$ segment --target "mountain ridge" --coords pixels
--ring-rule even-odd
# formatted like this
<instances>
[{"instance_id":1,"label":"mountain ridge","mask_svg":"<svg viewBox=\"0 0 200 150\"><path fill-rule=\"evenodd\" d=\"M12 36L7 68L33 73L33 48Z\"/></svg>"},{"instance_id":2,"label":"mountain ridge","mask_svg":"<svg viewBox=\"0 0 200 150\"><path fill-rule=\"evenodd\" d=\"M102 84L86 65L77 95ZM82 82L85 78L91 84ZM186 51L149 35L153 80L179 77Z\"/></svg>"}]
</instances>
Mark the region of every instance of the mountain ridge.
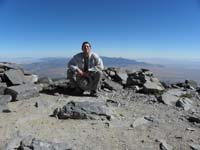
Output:
<instances>
[{"instance_id":1,"label":"mountain ridge","mask_svg":"<svg viewBox=\"0 0 200 150\"><path fill-rule=\"evenodd\" d=\"M64 77L67 69L67 65L68 61L72 58L68 57L44 57L46 58L42 58L38 59L38 61L28 64L21 64L23 67L24 68L32 73L35 73L39 75L40 76L45 76L49 75L54 78L59 78ZM111 57L101 56L102 59L105 67L121 67L126 68L134 66L146 67L149 66L155 66L155 65L148 63L136 61L136 60L119 57Z\"/></svg>"}]
</instances>

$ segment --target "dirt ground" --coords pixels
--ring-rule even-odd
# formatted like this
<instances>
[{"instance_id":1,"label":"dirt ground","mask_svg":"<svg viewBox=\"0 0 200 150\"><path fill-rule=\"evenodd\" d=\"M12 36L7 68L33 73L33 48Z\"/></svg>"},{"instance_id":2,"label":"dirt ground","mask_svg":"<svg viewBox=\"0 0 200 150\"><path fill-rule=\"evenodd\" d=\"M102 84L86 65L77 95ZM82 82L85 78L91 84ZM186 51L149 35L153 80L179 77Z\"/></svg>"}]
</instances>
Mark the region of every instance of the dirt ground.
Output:
<instances>
[{"instance_id":1,"label":"dirt ground","mask_svg":"<svg viewBox=\"0 0 200 150\"><path fill-rule=\"evenodd\" d=\"M69 96L40 94L40 96L26 100L23 100L15 102L10 102L8 106L12 113L0 113L0 149L12 139L19 141L23 138L29 136L42 140L60 143L61 142L66 143L74 150L157 150L161 149L160 142L161 144L163 139L168 145L168 146L178 150L186 150L190 149L190 144L200 144L200 125L191 123L185 118L193 112L183 110L174 106L168 106L153 100L154 98L140 94L131 99L129 96L120 96L119 93L114 95L111 93L105 93L97 98L86 96ZM65 120L60 120L54 117L50 117L56 107L61 107L70 101L87 101L106 102L109 98L110 99L117 103L108 103L108 109L110 110L111 120L75 120L71 119ZM195 106L193 111L200 115L200 111L199 107L200 101L196 100ZM150 117L154 119L149 121L144 121L143 117ZM37 101L38 107L35 106Z\"/></svg>"}]
</instances>

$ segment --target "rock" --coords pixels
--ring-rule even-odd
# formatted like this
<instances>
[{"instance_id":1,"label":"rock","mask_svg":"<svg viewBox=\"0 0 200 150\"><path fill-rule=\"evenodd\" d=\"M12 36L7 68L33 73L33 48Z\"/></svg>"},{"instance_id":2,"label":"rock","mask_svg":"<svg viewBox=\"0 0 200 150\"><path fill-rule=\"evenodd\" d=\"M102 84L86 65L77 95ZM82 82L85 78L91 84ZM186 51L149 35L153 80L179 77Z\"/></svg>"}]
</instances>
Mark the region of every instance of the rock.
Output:
<instances>
[{"instance_id":1,"label":"rock","mask_svg":"<svg viewBox=\"0 0 200 150\"><path fill-rule=\"evenodd\" d=\"M153 116L144 116L144 119L153 123L159 124L159 120Z\"/></svg>"},{"instance_id":2,"label":"rock","mask_svg":"<svg viewBox=\"0 0 200 150\"><path fill-rule=\"evenodd\" d=\"M53 82L51 78L49 77L41 77L43 78L39 78L38 83L48 84L52 84Z\"/></svg>"},{"instance_id":3,"label":"rock","mask_svg":"<svg viewBox=\"0 0 200 150\"><path fill-rule=\"evenodd\" d=\"M176 102L176 106L179 107L180 107L187 111L188 110L191 108L192 108L192 101L190 99L182 97L183 98L181 98Z\"/></svg>"},{"instance_id":4,"label":"rock","mask_svg":"<svg viewBox=\"0 0 200 150\"><path fill-rule=\"evenodd\" d=\"M187 118L189 122L196 123L200 123L200 118L195 116L190 116Z\"/></svg>"},{"instance_id":5,"label":"rock","mask_svg":"<svg viewBox=\"0 0 200 150\"><path fill-rule=\"evenodd\" d=\"M128 77L127 73L123 72L124 71L120 71L117 73L118 75L122 80L122 84L125 85L126 83L126 81Z\"/></svg>"},{"instance_id":6,"label":"rock","mask_svg":"<svg viewBox=\"0 0 200 150\"><path fill-rule=\"evenodd\" d=\"M9 87L5 90L5 94L11 95L12 97L12 101L27 99L33 97L39 96L39 91L41 90L39 86L40 85L36 85L28 83L27 84L23 84L18 86L13 86Z\"/></svg>"},{"instance_id":7,"label":"rock","mask_svg":"<svg viewBox=\"0 0 200 150\"><path fill-rule=\"evenodd\" d=\"M0 62L0 68L4 69L5 71L11 69L20 70L24 71L23 70L21 67L21 66L18 65L18 64L6 62Z\"/></svg>"},{"instance_id":8,"label":"rock","mask_svg":"<svg viewBox=\"0 0 200 150\"><path fill-rule=\"evenodd\" d=\"M53 115L54 116L58 117L60 119L95 119L102 118L102 117L107 119L110 120L111 116L107 113L105 105L101 104L102 103L92 102L87 102L89 101L81 102L76 102L70 101L72 102L68 102L64 107L60 109L58 108L54 110Z\"/></svg>"},{"instance_id":9,"label":"rock","mask_svg":"<svg viewBox=\"0 0 200 150\"><path fill-rule=\"evenodd\" d=\"M197 82L196 82L193 80L185 80L185 82L181 82L174 84L177 86L181 88L195 90L196 89L198 85Z\"/></svg>"},{"instance_id":10,"label":"rock","mask_svg":"<svg viewBox=\"0 0 200 150\"><path fill-rule=\"evenodd\" d=\"M143 118L145 117L140 117L142 118L137 118L133 123L132 125L131 123L131 127L135 128L135 127L143 125L148 123L149 121L145 119Z\"/></svg>"},{"instance_id":11,"label":"rock","mask_svg":"<svg viewBox=\"0 0 200 150\"><path fill-rule=\"evenodd\" d=\"M195 128L186 128L186 130L191 131L195 131Z\"/></svg>"},{"instance_id":12,"label":"rock","mask_svg":"<svg viewBox=\"0 0 200 150\"><path fill-rule=\"evenodd\" d=\"M12 99L13 98L9 95L0 95L0 112L8 112L8 110L9 110L7 105L9 101L10 102Z\"/></svg>"},{"instance_id":13,"label":"rock","mask_svg":"<svg viewBox=\"0 0 200 150\"><path fill-rule=\"evenodd\" d=\"M115 90L115 91L123 89L123 86L120 84L113 81L106 79L108 80L104 80L102 83L101 88L104 89L106 88L107 89L111 91Z\"/></svg>"},{"instance_id":14,"label":"rock","mask_svg":"<svg viewBox=\"0 0 200 150\"><path fill-rule=\"evenodd\" d=\"M160 140L160 150L173 150L173 147L168 144L167 144L165 140Z\"/></svg>"},{"instance_id":15,"label":"rock","mask_svg":"<svg viewBox=\"0 0 200 150\"><path fill-rule=\"evenodd\" d=\"M131 86L131 89L136 92L140 91L141 89L139 86L135 85L136 86Z\"/></svg>"},{"instance_id":16,"label":"rock","mask_svg":"<svg viewBox=\"0 0 200 150\"><path fill-rule=\"evenodd\" d=\"M143 88L144 93L151 94L157 94L158 92L158 94L164 91L164 87L162 85L159 81L155 81L154 79L154 81L148 80L144 83Z\"/></svg>"},{"instance_id":17,"label":"rock","mask_svg":"<svg viewBox=\"0 0 200 150\"><path fill-rule=\"evenodd\" d=\"M194 87L192 88L196 89L198 85L196 81L192 80L185 80L185 84L190 87Z\"/></svg>"},{"instance_id":18,"label":"rock","mask_svg":"<svg viewBox=\"0 0 200 150\"><path fill-rule=\"evenodd\" d=\"M158 101L159 101L165 104L172 106L174 106L179 99L182 94L185 94L185 92L180 89L171 89L161 95L158 99Z\"/></svg>"},{"instance_id":19,"label":"rock","mask_svg":"<svg viewBox=\"0 0 200 150\"><path fill-rule=\"evenodd\" d=\"M198 87L196 91L200 94L200 87Z\"/></svg>"},{"instance_id":20,"label":"rock","mask_svg":"<svg viewBox=\"0 0 200 150\"><path fill-rule=\"evenodd\" d=\"M6 87L7 87L6 83L2 82L0 82L0 95L4 95Z\"/></svg>"},{"instance_id":21,"label":"rock","mask_svg":"<svg viewBox=\"0 0 200 150\"><path fill-rule=\"evenodd\" d=\"M160 82L165 89L172 88L170 83L162 81Z\"/></svg>"},{"instance_id":22,"label":"rock","mask_svg":"<svg viewBox=\"0 0 200 150\"><path fill-rule=\"evenodd\" d=\"M38 82L38 75L32 74L28 74L30 75L26 75L24 76L27 82L31 83L35 83Z\"/></svg>"},{"instance_id":23,"label":"rock","mask_svg":"<svg viewBox=\"0 0 200 150\"><path fill-rule=\"evenodd\" d=\"M145 76L142 72L138 71L137 72L129 73L128 76L126 84L126 87L128 87L133 85L144 86L142 85L146 82L145 77Z\"/></svg>"},{"instance_id":24,"label":"rock","mask_svg":"<svg viewBox=\"0 0 200 150\"><path fill-rule=\"evenodd\" d=\"M39 104L38 106L38 102L36 102L34 106L37 108L38 108Z\"/></svg>"},{"instance_id":25,"label":"rock","mask_svg":"<svg viewBox=\"0 0 200 150\"><path fill-rule=\"evenodd\" d=\"M61 80L55 81L53 84L54 86L59 87L65 88L69 86L70 80L68 79L63 79Z\"/></svg>"},{"instance_id":26,"label":"rock","mask_svg":"<svg viewBox=\"0 0 200 150\"><path fill-rule=\"evenodd\" d=\"M192 144L194 143L190 144L189 145L192 150L200 150L200 145L196 144Z\"/></svg>"},{"instance_id":27,"label":"rock","mask_svg":"<svg viewBox=\"0 0 200 150\"><path fill-rule=\"evenodd\" d=\"M131 127L134 128L138 126L145 125L145 124L154 123L159 124L158 118L157 120L155 117L149 116L145 116L143 117L137 118L133 123L132 125L131 123Z\"/></svg>"},{"instance_id":28,"label":"rock","mask_svg":"<svg viewBox=\"0 0 200 150\"><path fill-rule=\"evenodd\" d=\"M23 72L20 70L16 70L12 69L5 72L6 79L8 79L7 83L10 83L10 85L18 85L26 83L26 82Z\"/></svg>"},{"instance_id":29,"label":"rock","mask_svg":"<svg viewBox=\"0 0 200 150\"><path fill-rule=\"evenodd\" d=\"M5 69L1 68L0 69L0 73L4 73L5 71Z\"/></svg>"},{"instance_id":30,"label":"rock","mask_svg":"<svg viewBox=\"0 0 200 150\"><path fill-rule=\"evenodd\" d=\"M34 138L28 137L23 139L19 142L20 139L12 139L6 143L6 145L4 147L5 150L15 150L13 149L22 150L72 150L72 148L70 148L68 144L62 143L58 143L50 142L36 139Z\"/></svg>"},{"instance_id":31,"label":"rock","mask_svg":"<svg viewBox=\"0 0 200 150\"><path fill-rule=\"evenodd\" d=\"M120 103L114 100L108 99L107 98L106 103L107 105L116 106L116 107L121 105L120 104Z\"/></svg>"},{"instance_id":32,"label":"rock","mask_svg":"<svg viewBox=\"0 0 200 150\"><path fill-rule=\"evenodd\" d=\"M39 140L33 139L31 144L31 148L32 146L34 150L72 150L72 148L68 148L70 147L66 144L64 143L56 143L43 141ZM27 148L30 147L29 145Z\"/></svg>"}]
</instances>

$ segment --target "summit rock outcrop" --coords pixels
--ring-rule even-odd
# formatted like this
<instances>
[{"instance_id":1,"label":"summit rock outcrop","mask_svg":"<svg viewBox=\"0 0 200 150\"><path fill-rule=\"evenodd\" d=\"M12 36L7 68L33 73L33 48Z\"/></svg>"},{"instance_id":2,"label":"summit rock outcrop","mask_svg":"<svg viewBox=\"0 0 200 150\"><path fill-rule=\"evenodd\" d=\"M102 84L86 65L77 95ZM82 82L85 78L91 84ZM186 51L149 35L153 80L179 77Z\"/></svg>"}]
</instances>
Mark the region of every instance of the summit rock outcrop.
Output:
<instances>
[{"instance_id":1,"label":"summit rock outcrop","mask_svg":"<svg viewBox=\"0 0 200 150\"><path fill-rule=\"evenodd\" d=\"M82 95L77 95L69 87L69 81L65 79L55 80L48 77L38 79L37 75L28 73L16 64L8 63L0 63L0 149L5 149L9 150L18 149L73 149L77 150L82 149L103 149L107 150L114 149L118 150L127 149L181 149L185 150L198 148L199 144L200 122L200 97L199 86L195 81L187 80L177 83L169 84L159 81L149 69L141 69L137 71L125 71L120 68L106 68L101 83L100 93L98 97L91 97L86 90Z\"/></svg>"}]
</instances>

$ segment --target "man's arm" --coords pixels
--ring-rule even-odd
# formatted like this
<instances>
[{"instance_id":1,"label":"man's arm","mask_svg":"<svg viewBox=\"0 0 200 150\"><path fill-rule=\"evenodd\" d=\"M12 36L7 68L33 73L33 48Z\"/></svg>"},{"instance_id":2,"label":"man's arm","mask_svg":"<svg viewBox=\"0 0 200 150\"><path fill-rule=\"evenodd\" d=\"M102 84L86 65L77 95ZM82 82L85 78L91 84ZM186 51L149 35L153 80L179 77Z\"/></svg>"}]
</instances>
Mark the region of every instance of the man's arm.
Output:
<instances>
[{"instance_id":1,"label":"man's arm","mask_svg":"<svg viewBox=\"0 0 200 150\"><path fill-rule=\"evenodd\" d=\"M74 57L68 62L68 68L72 70L73 71L79 70L78 69L78 63L77 65L78 61L76 56L72 56Z\"/></svg>"},{"instance_id":2,"label":"man's arm","mask_svg":"<svg viewBox=\"0 0 200 150\"><path fill-rule=\"evenodd\" d=\"M77 72L79 76L82 76L86 74L78 67L78 59L79 59L78 55L74 55L76 56L72 56L74 57L69 61L68 66L68 68L75 72Z\"/></svg>"},{"instance_id":3,"label":"man's arm","mask_svg":"<svg viewBox=\"0 0 200 150\"><path fill-rule=\"evenodd\" d=\"M101 58L96 54L95 53L93 54L95 59L95 63L96 63L94 67L97 69L103 70L104 68L103 62Z\"/></svg>"}]
</instances>

